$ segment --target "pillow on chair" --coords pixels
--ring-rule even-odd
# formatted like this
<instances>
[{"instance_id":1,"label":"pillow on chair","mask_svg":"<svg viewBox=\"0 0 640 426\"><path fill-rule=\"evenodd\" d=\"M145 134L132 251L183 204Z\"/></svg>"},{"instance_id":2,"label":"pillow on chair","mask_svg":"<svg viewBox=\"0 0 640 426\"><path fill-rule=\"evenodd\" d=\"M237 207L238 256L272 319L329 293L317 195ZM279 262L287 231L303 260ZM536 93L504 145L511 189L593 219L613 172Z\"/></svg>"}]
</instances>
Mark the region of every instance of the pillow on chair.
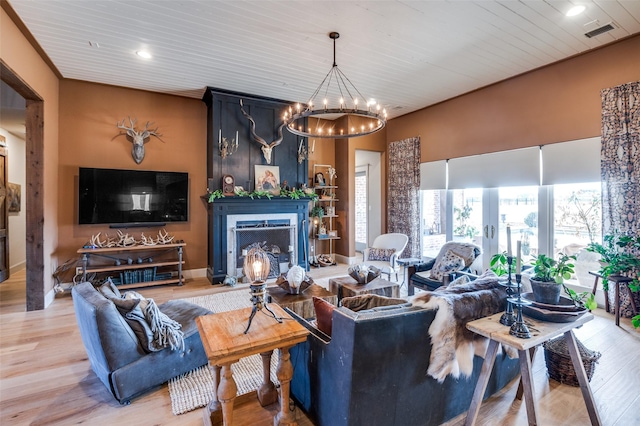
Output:
<instances>
[{"instance_id":1,"label":"pillow on chair","mask_svg":"<svg viewBox=\"0 0 640 426\"><path fill-rule=\"evenodd\" d=\"M323 299L313 296L313 302L316 318L316 325L319 330L331 337L332 329L332 317L335 306L328 302Z\"/></svg>"},{"instance_id":2,"label":"pillow on chair","mask_svg":"<svg viewBox=\"0 0 640 426\"><path fill-rule=\"evenodd\" d=\"M389 261L391 256L397 251L393 248L389 249L374 248L370 248L369 251L367 260L372 261Z\"/></svg>"},{"instance_id":3,"label":"pillow on chair","mask_svg":"<svg viewBox=\"0 0 640 426\"><path fill-rule=\"evenodd\" d=\"M454 253L450 250L447 251L442 258L436 261L432 269L431 268L430 278L438 281L442 281L445 274L461 270L465 267L465 263L463 258Z\"/></svg>"}]
</instances>

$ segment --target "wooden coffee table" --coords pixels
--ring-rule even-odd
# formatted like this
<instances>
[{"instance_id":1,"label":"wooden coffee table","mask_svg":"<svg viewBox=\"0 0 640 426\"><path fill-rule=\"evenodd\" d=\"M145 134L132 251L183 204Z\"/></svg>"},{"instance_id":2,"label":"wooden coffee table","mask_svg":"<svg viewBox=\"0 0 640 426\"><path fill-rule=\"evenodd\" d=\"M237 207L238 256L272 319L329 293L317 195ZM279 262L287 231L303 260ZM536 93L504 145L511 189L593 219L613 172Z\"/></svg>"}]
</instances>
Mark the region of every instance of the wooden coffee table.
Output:
<instances>
[{"instance_id":1,"label":"wooden coffee table","mask_svg":"<svg viewBox=\"0 0 640 426\"><path fill-rule=\"evenodd\" d=\"M375 294L388 297L399 297L399 285L379 277L364 285L360 285L355 279L349 276L329 279L329 288L332 293L337 294L339 302L342 298L366 294Z\"/></svg>"},{"instance_id":2,"label":"wooden coffee table","mask_svg":"<svg viewBox=\"0 0 640 426\"><path fill-rule=\"evenodd\" d=\"M262 357L263 367L263 383L256 393L262 406L274 403L278 397L278 392L270 378L270 370L271 356L274 349L279 349L280 355L276 373L280 384L280 409L274 420L274 426L285 425L289 426L296 425L295 413L289 410L290 387L293 371L289 353L291 347L306 340L309 331L292 318L277 303L269 306L277 316L286 319L279 323L272 317L259 312L254 318L250 329L247 334L244 333L252 308L248 308L198 317L196 321L209 362L213 372L215 393L212 401L204 410L204 423L212 425L220 424L221 419L224 426L232 426L233 416L233 407L237 391L237 386L230 366L241 358L259 353Z\"/></svg>"},{"instance_id":3,"label":"wooden coffee table","mask_svg":"<svg viewBox=\"0 0 640 426\"><path fill-rule=\"evenodd\" d=\"M297 295L291 294L279 287L271 287L266 290L273 301L282 307L287 308L294 312L303 318L307 319L315 317L315 310L313 304L313 296L321 298L336 306L338 301L337 295L329 291L321 286L316 284L312 284L303 292Z\"/></svg>"}]
</instances>

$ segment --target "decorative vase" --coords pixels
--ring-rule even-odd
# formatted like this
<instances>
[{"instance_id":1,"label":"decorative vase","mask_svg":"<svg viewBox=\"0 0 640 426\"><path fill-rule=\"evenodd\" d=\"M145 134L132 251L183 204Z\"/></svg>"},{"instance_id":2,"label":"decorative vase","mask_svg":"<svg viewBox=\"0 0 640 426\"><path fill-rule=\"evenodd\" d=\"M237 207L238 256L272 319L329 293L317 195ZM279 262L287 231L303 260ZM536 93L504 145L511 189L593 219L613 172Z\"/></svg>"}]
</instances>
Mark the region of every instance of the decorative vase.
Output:
<instances>
[{"instance_id":1,"label":"decorative vase","mask_svg":"<svg viewBox=\"0 0 640 426\"><path fill-rule=\"evenodd\" d=\"M304 269L297 265L294 265L286 274L284 273L279 276L276 280L276 285L288 292L290 294L296 295L303 292L314 283L313 279L305 274Z\"/></svg>"},{"instance_id":2,"label":"decorative vase","mask_svg":"<svg viewBox=\"0 0 640 426\"><path fill-rule=\"evenodd\" d=\"M556 305L559 304L561 290L562 286L554 282L546 282L540 281L530 278L530 281L534 298L535 301L540 303Z\"/></svg>"},{"instance_id":3,"label":"decorative vase","mask_svg":"<svg viewBox=\"0 0 640 426\"><path fill-rule=\"evenodd\" d=\"M348 270L348 274L355 279L359 285L364 285L377 278L380 274L380 270L376 267L364 264L351 266Z\"/></svg>"}]
</instances>

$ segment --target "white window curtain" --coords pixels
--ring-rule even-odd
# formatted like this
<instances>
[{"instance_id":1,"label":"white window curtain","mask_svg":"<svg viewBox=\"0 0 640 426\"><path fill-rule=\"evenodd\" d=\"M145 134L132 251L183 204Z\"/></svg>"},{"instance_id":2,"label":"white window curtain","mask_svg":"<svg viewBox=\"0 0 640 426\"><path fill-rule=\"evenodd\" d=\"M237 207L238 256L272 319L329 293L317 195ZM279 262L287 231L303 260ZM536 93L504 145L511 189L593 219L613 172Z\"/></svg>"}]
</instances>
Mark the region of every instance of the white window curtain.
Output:
<instances>
[{"instance_id":1,"label":"white window curtain","mask_svg":"<svg viewBox=\"0 0 640 426\"><path fill-rule=\"evenodd\" d=\"M548 185L593 182L600 181L601 136L592 138L578 140L541 146L542 158L542 185Z\"/></svg>"},{"instance_id":2,"label":"white window curtain","mask_svg":"<svg viewBox=\"0 0 640 426\"><path fill-rule=\"evenodd\" d=\"M540 147L527 148L456 158L449 160L448 169L448 189L483 188L490 188L514 186L525 186L540 185Z\"/></svg>"},{"instance_id":3,"label":"white window curtain","mask_svg":"<svg viewBox=\"0 0 640 426\"><path fill-rule=\"evenodd\" d=\"M447 168L446 160L430 162L420 164L420 190L442 190L447 189L446 180L447 175L446 166Z\"/></svg>"}]
</instances>

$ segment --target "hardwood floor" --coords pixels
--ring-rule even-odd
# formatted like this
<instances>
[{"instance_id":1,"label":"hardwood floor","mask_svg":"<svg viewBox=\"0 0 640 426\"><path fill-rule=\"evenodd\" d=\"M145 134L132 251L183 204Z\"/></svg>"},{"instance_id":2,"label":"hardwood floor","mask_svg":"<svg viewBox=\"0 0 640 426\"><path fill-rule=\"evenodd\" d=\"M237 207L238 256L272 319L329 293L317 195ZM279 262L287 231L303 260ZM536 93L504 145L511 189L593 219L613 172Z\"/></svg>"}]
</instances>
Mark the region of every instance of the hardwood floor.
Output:
<instances>
[{"instance_id":1,"label":"hardwood floor","mask_svg":"<svg viewBox=\"0 0 640 426\"><path fill-rule=\"evenodd\" d=\"M118 404L91 370L77 327L70 295L58 296L52 306L43 311L25 312L25 275L22 271L0 286L0 425L64 425L85 423L95 425L127 424L132 425L202 425L202 409L177 416L172 415L167 385L162 386L136 399L128 407ZM615 326L613 316L600 309L595 312L596 318L576 332L577 337L589 348L603 353L591 382L594 397L604 425L627 426L640 424L640 370L637 366L640 349L640 332L633 329L629 319L622 319L620 328ZM533 364L540 425L587 425L589 421L579 388L562 385L547 378L543 351L539 350ZM484 402L481 408L478 425L527 425L525 404L514 400L517 384L516 380L499 394ZM206 279L189 280L183 287L173 286L142 289L141 293L161 303L170 299L197 296L225 290L229 288L210 285ZM272 425L277 405L261 408L256 401L237 408L234 415L235 425ZM314 269L309 274L316 279L342 274L347 267L340 265L333 267ZM445 423L449 426L463 425L463 415ZM313 425L298 409L300 426Z\"/></svg>"}]
</instances>

